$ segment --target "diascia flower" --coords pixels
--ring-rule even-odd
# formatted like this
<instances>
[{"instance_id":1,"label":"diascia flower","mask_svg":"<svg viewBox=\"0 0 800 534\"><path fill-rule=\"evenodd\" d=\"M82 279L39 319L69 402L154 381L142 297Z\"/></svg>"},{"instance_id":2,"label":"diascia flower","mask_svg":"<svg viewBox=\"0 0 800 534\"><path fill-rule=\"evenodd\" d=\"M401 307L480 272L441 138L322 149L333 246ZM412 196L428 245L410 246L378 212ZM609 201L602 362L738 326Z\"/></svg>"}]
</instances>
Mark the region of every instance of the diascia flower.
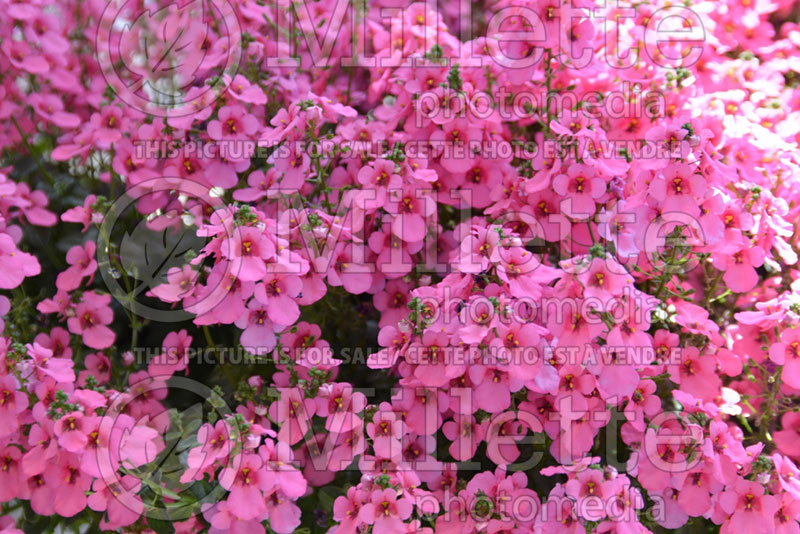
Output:
<instances>
[{"instance_id":1,"label":"diascia flower","mask_svg":"<svg viewBox=\"0 0 800 534\"><path fill-rule=\"evenodd\" d=\"M113 321L113 313L110 307L111 295L92 292L83 293L81 301L74 307L75 316L70 318L67 322L70 332L81 336L86 345L95 349L104 349L110 346L114 342L115 334L107 325Z\"/></svg>"},{"instance_id":2,"label":"diascia flower","mask_svg":"<svg viewBox=\"0 0 800 534\"><path fill-rule=\"evenodd\" d=\"M5 233L0 233L0 288L7 289L18 287L25 277L38 275L41 270L40 265L35 257L27 253L20 251L11 236Z\"/></svg>"}]
</instances>

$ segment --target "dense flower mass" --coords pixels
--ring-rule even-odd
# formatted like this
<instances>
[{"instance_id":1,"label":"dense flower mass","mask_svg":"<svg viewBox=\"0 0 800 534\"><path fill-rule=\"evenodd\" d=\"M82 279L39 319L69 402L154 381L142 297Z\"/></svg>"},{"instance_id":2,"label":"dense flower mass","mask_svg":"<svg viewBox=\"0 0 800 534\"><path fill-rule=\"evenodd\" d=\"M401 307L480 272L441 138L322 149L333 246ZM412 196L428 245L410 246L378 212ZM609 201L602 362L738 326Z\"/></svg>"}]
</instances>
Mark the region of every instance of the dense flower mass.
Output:
<instances>
[{"instance_id":1,"label":"dense flower mass","mask_svg":"<svg viewBox=\"0 0 800 534\"><path fill-rule=\"evenodd\" d=\"M646 1L504 0L481 2L142 0L0 1L0 488L0 533L79 531L368 534L638 534L663 531L800 534L800 203L800 8L791 0Z\"/></svg>"}]
</instances>

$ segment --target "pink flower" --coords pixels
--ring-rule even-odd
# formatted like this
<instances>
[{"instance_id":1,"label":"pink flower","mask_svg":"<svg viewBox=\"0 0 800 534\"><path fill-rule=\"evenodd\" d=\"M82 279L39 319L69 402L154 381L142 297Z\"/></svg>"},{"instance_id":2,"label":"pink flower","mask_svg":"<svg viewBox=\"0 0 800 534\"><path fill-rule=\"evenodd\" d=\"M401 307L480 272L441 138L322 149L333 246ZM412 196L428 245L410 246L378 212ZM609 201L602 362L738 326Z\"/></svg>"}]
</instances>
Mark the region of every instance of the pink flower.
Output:
<instances>
[{"instance_id":1,"label":"pink flower","mask_svg":"<svg viewBox=\"0 0 800 534\"><path fill-rule=\"evenodd\" d=\"M765 257L765 250L759 246L750 247L748 243L741 242L727 244L720 252L712 255L714 266L725 272L723 279L728 288L737 293L745 293L754 289L759 280L756 268L763 264Z\"/></svg>"},{"instance_id":2,"label":"pink flower","mask_svg":"<svg viewBox=\"0 0 800 534\"><path fill-rule=\"evenodd\" d=\"M401 441L404 426L402 421L398 419L393 412L377 411L371 422L367 423L366 427L367 433L373 441L373 448L377 456L388 459L395 458L401 451Z\"/></svg>"},{"instance_id":3,"label":"pink flower","mask_svg":"<svg viewBox=\"0 0 800 534\"><path fill-rule=\"evenodd\" d=\"M218 119L210 121L208 124L207 131L210 138L216 141L229 140L245 140L255 133L259 125L257 120L254 116L247 113L244 107L237 105L221 107L218 112Z\"/></svg>"},{"instance_id":4,"label":"pink flower","mask_svg":"<svg viewBox=\"0 0 800 534\"><path fill-rule=\"evenodd\" d=\"M400 189L390 190L386 205L386 210L394 216L392 223L392 232L399 238L407 242L416 242L422 240L426 235L430 217L435 213L435 204L429 195L429 191L416 185L406 184Z\"/></svg>"},{"instance_id":5,"label":"pink flower","mask_svg":"<svg viewBox=\"0 0 800 534\"><path fill-rule=\"evenodd\" d=\"M281 391L280 399L270 406L269 412L272 419L281 422L281 427L278 435L279 439L293 445L302 439L310 428L311 419L316 412L316 405L313 399L306 398L300 389L294 388Z\"/></svg>"},{"instance_id":6,"label":"pink flower","mask_svg":"<svg viewBox=\"0 0 800 534\"><path fill-rule=\"evenodd\" d=\"M384 327L396 324L401 319L407 315L408 311L407 305L410 300L409 291L411 287L409 283L399 280L390 280L386 284L382 291L377 292L373 298L373 303L376 309L382 313L379 322L379 327Z\"/></svg>"},{"instance_id":7,"label":"pink flower","mask_svg":"<svg viewBox=\"0 0 800 534\"><path fill-rule=\"evenodd\" d=\"M282 489L275 489L268 497L266 505L270 528L278 534L290 534L296 531L297 527L301 525L301 511L299 507L283 493Z\"/></svg>"},{"instance_id":8,"label":"pink flower","mask_svg":"<svg viewBox=\"0 0 800 534\"><path fill-rule=\"evenodd\" d=\"M237 327L243 330L239 340L240 344L251 353L257 355L269 354L275 347L277 342L275 334L277 327L269 318L269 309L267 305L260 303L257 299L252 299L248 304L246 312L237 319L235 323Z\"/></svg>"},{"instance_id":9,"label":"pink flower","mask_svg":"<svg viewBox=\"0 0 800 534\"><path fill-rule=\"evenodd\" d=\"M626 275L626 271L617 261L610 257L606 258L593 258L590 263L588 269L578 275L578 278L584 286L584 297L598 299L600 303L609 303L613 297L621 294L623 289L632 282Z\"/></svg>"},{"instance_id":10,"label":"pink flower","mask_svg":"<svg viewBox=\"0 0 800 534\"><path fill-rule=\"evenodd\" d=\"M319 272L326 272L327 282L334 287L343 287L348 293L357 294L364 293L372 287L374 267L354 261L354 253L353 248L357 245L340 243L329 256L316 258L316 265Z\"/></svg>"},{"instance_id":11,"label":"pink flower","mask_svg":"<svg viewBox=\"0 0 800 534\"><path fill-rule=\"evenodd\" d=\"M348 488L347 494L336 498L333 508L333 518L339 523L337 531L343 534L356 534L359 526L364 522L360 517L361 506L366 502L368 494L364 491L355 487Z\"/></svg>"},{"instance_id":12,"label":"pink flower","mask_svg":"<svg viewBox=\"0 0 800 534\"><path fill-rule=\"evenodd\" d=\"M701 174L696 173L696 166L684 163L673 163L661 171L661 177L652 181L649 188L649 193L660 202L662 211L684 213L696 217L700 214L700 210L697 199L702 199L706 191L707 185Z\"/></svg>"},{"instance_id":13,"label":"pink flower","mask_svg":"<svg viewBox=\"0 0 800 534\"><path fill-rule=\"evenodd\" d=\"M627 418L638 430L644 431L646 424L646 420L659 412L661 408L661 399L656 394L656 385L654 381L650 380L642 380L638 385L630 397L630 402L627 406L625 412Z\"/></svg>"},{"instance_id":14,"label":"pink flower","mask_svg":"<svg viewBox=\"0 0 800 534\"><path fill-rule=\"evenodd\" d=\"M58 439L59 445L70 452L78 453L85 447L88 442L88 438L87 434L91 424L89 418L85 418L81 412L75 411L64 415L55 422L54 431Z\"/></svg>"},{"instance_id":15,"label":"pink flower","mask_svg":"<svg viewBox=\"0 0 800 534\"><path fill-rule=\"evenodd\" d=\"M11 289L15 288L21 284L24 278L37 275L41 272L41 268L36 258L29 254L18 250L14 241L8 234L0 232L0 289Z\"/></svg>"},{"instance_id":16,"label":"pink flower","mask_svg":"<svg viewBox=\"0 0 800 534\"><path fill-rule=\"evenodd\" d=\"M411 254L419 252L424 245L423 241L412 243L405 242L394 234L389 223L385 223L382 229L374 232L370 235L368 242L370 250L378 255L375 262L379 270L388 278L393 279L401 277L409 273L414 265Z\"/></svg>"},{"instance_id":17,"label":"pink flower","mask_svg":"<svg viewBox=\"0 0 800 534\"><path fill-rule=\"evenodd\" d=\"M402 180L395 170L395 163L389 160L379 159L374 162L370 165L363 166L359 171L357 177L358 182L364 186L376 192L375 198L368 201L371 205L377 207L382 206L386 203L387 192L400 189L402 185Z\"/></svg>"},{"instance_id":18,"label":"pink flower","mask_svg":"<svg viewBox=\"0 0 800 534\"><path fill-rule=\"evenodd\" d=\"M188 363L188 352L192 342L192 337L188 335L186 329L175 332L169 332L162 343L162 353L157 355L150 360L148 366L148 373L152 376L172 376L176 371L186 370Z\"/></svg>"},{"instance_id":19,"label":"pink flower","mask_svg":"<svg viewBox=\"0 0 800 534\"><path fill-rule=\"evenodd\" d=\"M167 272L167 282L152 288L148 294L154 296L163 301L171 303L178 302L192 295L198 279L198 274L191 266L187 265L181 267L171 267Z\"/></svg>"},{"instance_id":20,"label":"pink flower","mask_svg":"<svg viewBox=\"0 0 800 534\"><path fill-rule=\"evenodd\" d=\"M60 383L71 383L75 381L75 374L73 369L74 363L72 360L64 357L53 357L53 351L42 346L35 342L26 346L29 354L32 358L37 377L42 378L47 376Z\"/></svg>"},{"instance_id":21,"label":"pink flower","mask_svg":"<svg viewBox=\"0 0 800 534\"><path fill-rule=\"evenodd\" d=\"M231 428L225 421L221 420L212 425L208 423L202 425L198 432L197 440L200 445L190 450L187 459L188 470L181 477L181 482L186 482L193 479L196 474L203 471L220 459L227 458L233 450L233 444L230 439Z\"/></svg>"},{"instance_id":22,"label":"pink flower","mask_svg":"<svg viewBox=\"0 0 800 534\"><path fill-rule=\"evenodd\" d=\"M90 120L90 126L94 129L93 140L98 146L104 149L110 148L113 143L122 138L122 130L126 128L127 122L123 117L123 113L121 108L113 105L103 107L99 113L93 113Z\"/></svg>"},{"instance_id":23,"label":"pink flower","mask_svg":"<svg viewBox=\"0 0 800 534\"><path fill-rule=\"evenodd\" d=\"M591 521L598 521L606 515L604 511L597 511L585 506L584 500L588 498L595 499L599 499L605 503L610 497L613 491L613 485L605 480L603 472L595 469L588 469L578 473L576 477L568 481L565 486L565 490L567 495L575 499L579 509L584 510L583 515L584 519Z\"/></svg>"},{"instance_id":24,"label":"pink flower","mask_svg":"<svg viewBox=\"0 0 800 534\"><path fill-rule=\"evenodd\" d=\"M92 485L93 492L87 499L88 507L97 512L106 512L108 520L101 520L101 529L118 529L133 524L141 515L144 510L144 505L141 499L137 494L141 486L141 482L131 475L125 475L118 480L108 481L101 479L95 479Z\"/></svg>"},{"instance_id":25,"label":"pink flower","mask_svg":"<svg viewBox=\"0 0 800 534\"><path fill-rule=\"evenodd\" d=\"M445 422L442 426L442 431L447 439L451 441L448 451L455 460L463 461L473 457L478 446L485 436L486 432L486 424L476 422L472 415L455 414L453 420Z\"/></svg>"},{"instance_id":26,"label":"pink flower","mask_svg":"<svg viewBox=\"0 0 800 534\"><path fill-rule=\"evenodd\" d=\"M277 186L278 172L273 166L266 173L260 170L256 170L249 174L247 181L249 187L236 189L233 193L234 199L243 202L256 202L265 197L269 198L278 194Z\"/></svg>"},{"instance_id":27,"label":"pink flower","mask_svg":"<svg viewBox=\"0 0 800 534\"><path fill-rule=\"evenodd\" d=\"M67 254L66 259L70 267L59 273L56 282L58 289L66 291L71 291L78 288L85 277L89 277L87 284L91 284L95 273L97 269L97 263L94 257L96 249L96 244L92 241L87 241L83 247L79 246L75 246L70 249Z\"/></svg>"},{"instance_id":28,"label":"pink flower","mask_svg":"<svg viewBox=\"0 0 800 534\"><path fill-rule=\"evenodd\" d=\"M682 127L665 124L656 124L645 133L645 140L656 149L656 157L642 159L642 163L646 168L655 169L662 168L667 165L670 158L677 158L682 159L686 158L691 149L690 145L687 139L688 131Z\"/></svg>"},{"instance_id":29,"label":"pink flower","mask_svg":"<svg viewBox=\"0 0 800 534\"><path fill-rule=\"evenodd\" d=\"M775 466L776 471L778 475L781 487L789 494L800 502L800 470L791 460L776 453L774 453L771 457Z\"/></svg>"},{"instance_id":30,"label":"pink flower","mask_svg":"<svg viewBox=\"0 0 800 534\"><path fill-rule=\"evenodd\" d=\"M720 380L716 373L716 361L714 357L709 355L701 355L697 347L687 347L682 351L680 361L669 365L667 369L673 382L680 384L680 389L701 399L717 397L717 389L720 384Z\"/></svg>"},{"instance_id":31,"label":"pink flower","mask_svg":"<svg viewBox=\"0 0 800 534\"><path fill-rule=\"evenodd\" d=\"M732 534L740 532L761 532L769 534L775 531L775 515L779 507L779 501L773 496L765 494L764 487L760 484L739 478L735 485L725 490L720 497L720 505L725 512L731 515L729 519L722 524L720 534Z\"/></svg>"},{"instance_id":32,"label":"pink flower","mask_svg":"<svg viewBox=\"0 0 800 534\"><path fill-rule=\"evenodd\" d=\"M112 345L116 335L107 325L113 321L113 313L110 307L111 298L110 294L102 294L94 292L85 292L81 301L75 307L75 316L68 319L68 327L71 333L82 336L84 344L91 348L98 349L104 349Z\"/></svg>"},{"instance_id":33,"label":"pink flower","mask_svg":"<svg viewBox=\"0 0 800 534\"><path fill-rule=\"evenodd\" d=\"M23 497L23 480L21 477L20 461L23 455L17 447L7 446L0 450L0 483L3 483L0 487L0 502L4 503L18 497Z\"/></svg>"},{"instance_id":34,"label":"pink flower","mask_svg":"<svg viewBox=\"0 0 800 534\"><path fill-rule=\"evenodd\" d=\"M281 182L281 186L290 188L297 189L302 185L308 173L311 166L311 160L308 154L299 148L298 143L290 142L288 146L282 147L274 151L270 157L270 163L273 163L275 169L282 174Z\"/></svg>"},{"instance_id":35,"label":"pink flower","mask_svg":"<svg viewBox=\"0 0 800 534\"><path fill-rule=\"evenodd\" d=\"M379 331L378 338L378 342L382 347L386 347L378 352L370 355L368 362L368 366L374 369L389 368L393 366L400 355L408 345L409 341L409 334L398 329L393 326L385 326Z\"/></svg>"},{"instance_id":36,"label":"pink flower","mask_svg":"<svg viewBox=\"0 0 800 534\"><path fill-rule=\"evenodd\" d=\"M300 311L295 299L300 293L302 289L302 282L297 276L291 275L282 276L270 273L263 278L263 282L256 285L254 296L259 302L265 306L269 317L276 324L286 326L294 324L300 315Z\"/></svg>"},{"instance_id":37,"label":"pink flower","mask_svg":"<svg viewBox=\"0 0 800 534\"><path fill-rule=\"evenodd\" d=\"M50 66L46 58L35 53L27 42L23 40L5 39L0 48L10 61L13 66L32 74L42 74L46 73L50 70Z\"/></svg>"},{"instance_id":38,"label":"pink flower","mask_svg":"<svg viewBox=\"0 0 800 534\"><path fill-rule=\"evenodd\" d=\"M711 474L702 468L697 468L685 474L678 475L678 478L683 480L683 484L678 496L678 502L682 509L690 516L700 516L705 514L713 505L712 498L723 489L723 484L715 479Z\"/></svg>"},{"instance_id":39,"label":"pink flower","mask_svg":"<svg viewBox=\"0 0 800 534\"><path fill-rule=\"evenodd\" d=\"M466 119L455 119L434 132L430 137L431 142L435 144L439 152L443 151L443 155L440 160L441 165L448 171L454 173L465 173L472 167L475 160L474 148L476 142L480 141L480 132Z\"/></svg>"},{"instance_id":40,"label":"pink flower","mask_svg":"<svg viewBox=\"0 0 800 534\"><path fill-rule=\"evenodd\" d=\"M800 413L792 412L784 413L781 419L782 430L776 431L772 434L776 444L782 453L796 459L800 459L800 441L798 441L798 434L800 431Z\"/></svg>"},{"instance_id":41,"label":"pink flower","mask_svg":"<svg viewBox=\"0 0 800 534\"><path fill-rule=\"evenodd\" d=\"M55 214L46 209L49 202L47 195L42 191L35 191L31 192L28 184L17 184L16 193L20 199L20 208L22 218L35 225L42 226L53 226L57 223L58 219Z\"/></svg>"},{"instance_id":42,"label":"pink flower","mask_svg":"<svg viewBox=\"0 0 800 534\"><path fill-rule=\"evenodd\" d=\"M96 195L88 195L84 201L83 206L77 206L66 211L61 215L61 219L66 222L83 223L83 231L85 232L93 222L100 222L102 215L93 211L92 207L97 201Z\"/></svg>"},{"instance_id":43,"label":"pink flower","mask_svg":"<svg viewBox=\"0 0 800 534\"><path fill-rule=\"evenodd\" d=\"M0 409L0 437L6 437L13 434L19 427L19 423L18 414L22 413L28 406L28 397L24 392L20 391L15 379L12 375L0 376Z\"/></svg>"},{"instance_id":44,"label":"pink flower","mask_svg":"<svg viewBox=\"0 0 800 534\"><path fill-rule=\"evenodd\" d=\"M91 487L92 479L81 472L77 455L66 452L62 452L57 456L56 460L44 473L44 479L47 485L52 491L54 509L57 514L64 517L72 517L87 507L87 498L85 492Z\"/></svg>"},{"instance_id":45,"label":"pink flower","mask_svg":"<svg viewBox=\"0 0 800 534\"><path fill-rule=\"evenodd\" d=\"M241 102L260 105L266 104L267 100L263 90L256 84L251 84L242 74L237 74L230 82L228 89L230 95ZM226 80L230 80L229 76L225 75Z\"/></svg>"},{"instance_id":46,"label":"pink flower","mask_svg":"<svg viewBox=\"0 0 800 534\"><path fill-rule=\"evenodd\" d=\"M351 386L339 383L335 383L329 390L324 392L325 397L318 397L319 401L318 416L326 418L325 427L328 431L335 433L347 432L360 423L357 415L363 411L368 401L362 392L354 392Z\"/></svg>"},{"instance_id":47,"label":"pink flower","mask_svg":"<svg viewBox=\"0 0 800 534\"><path fill-rule=\"evenodd\" d=\"M234 229L233 237L226 239L221 246L221 253L223 257L229 259L232 263L230 272L241 281L248 282L260 280L267 274L265 260L272 260L275 256L275 245L261 229L249 226L241 226Z\"/></svg>"},{"instance_id":48,"label":"pink flower","mask_svg":"<svg viewBox=\"0 0 800 534\"><path fill-rule=\"evenodd\" d=\"M268 440L259 449L259 453L265 463L266 469L274 475L275 479L275 483L283 497L287 497L293 500L300 498L305 494L308 488L308 483L301 473L293 464L295 460L293 452L288 444L277 441Z\"/></svg>"},{"instance_id":49,"label":"pink flower","mask_svg":"<svg viewBox=\"0 0 800 534\"><path fill-rule=\"evenodd\" d=\"M86 381L88 376L93 376L96 380L98 384L105 384L110 380L111 364L109 358L101 353L91 353L86 356L85 361L85 369L79 372L78 377L78 384L82 387L86 386Z\"/></svg>"},{"instance_id":50,"label":"pink flower","mask_svg":"<svg viewBox=\"0 0 800 534\"><path fill-rule=\"evenodd\" d=\"M588 115L582 110L573 110L565 109L560 112L558 117L550 122L550 127L556 134L580 138L590 138L594 137L594 133L589 129L590 123Z\"/></svg>"},{"instance_id":51,"label":"pink flower","mask_svg":"<svg viewBox=\"0 0 800 534\"><path fill-rule=\"evenodd\" d=\"M585 165L576 164L569 167L566 174L560 174L553 179L553 191L568 198L561 204L565 214L575 219L585 219L593 216L595 212L595 200L600 198L605 192L607 183L601 178L596 176L593 168Z\"/></svg>"},{"instance_id":52,"label":"pink flower","mask_svg":"<svg viewBox=\"0 0 800 534\"><path fill-rule=\"evenodd\" d=\"M800 527L797 520L800 519L800 502L793 496L788 493L784 493L780 495L780 507L777 511L775 517L775 530L776 534L796 534L800 533Z\"/></svg>"},{"instance_id":53,"label":"pink flower","mask_svg":"<svg viewBox=\"0 0 800 534\"><path fill-rule=\"evenodd\" d=\"M402 522L409 518L413 509L413 505L409 500L402 498L398 499L396 491L392 489L381 490L377 489L372 492L369 502L363 505L359 513L359 518L366 523L372 525L375 531L390 534L402 534L406 532L406 525Z\"/></svg>"},{"instance_id":54,"label":"pink flower","mask_svg":"<svg viewBox=\"0 0 800 534\"><path fill-rule=\"evenodd\" d=\"M551 282L560 276L559 272L553 268L542 264L540 260L533 254L521 247L513 247L509 249L499 249L499 261L496 267L498 277L507 283L513 294L533 298L541 297L542 286Z\"/></svg>"},{"instance_id":55,"label":"pink flower","mask_svg":"<svg viewBox=\"0 0 800 534\"><path fill-rule=\"evenodd\" d=\"M239 519L246 521L260 517L266 512L266 507L263 493L270 491L273 485L273 476L263 469L263 461L258 455L245 452L233 462L233 466L225 467L221 472L219 478L220 484L230 492L227 499L228 510Z\"/></svg>"},{"instance_id":56,"label":"pink flower","mask_svg":"<svg viewBox=\"0 0 800 534\"><path fill-rule=\"evenodd\" d=\"M795 389L800 389L800 331L796 329L787 329L782 332L780 336L780 342L772 344L769 350L769 358L775 363L783 366L781 377L782 381Z\"/></svg>"}]
</instances>

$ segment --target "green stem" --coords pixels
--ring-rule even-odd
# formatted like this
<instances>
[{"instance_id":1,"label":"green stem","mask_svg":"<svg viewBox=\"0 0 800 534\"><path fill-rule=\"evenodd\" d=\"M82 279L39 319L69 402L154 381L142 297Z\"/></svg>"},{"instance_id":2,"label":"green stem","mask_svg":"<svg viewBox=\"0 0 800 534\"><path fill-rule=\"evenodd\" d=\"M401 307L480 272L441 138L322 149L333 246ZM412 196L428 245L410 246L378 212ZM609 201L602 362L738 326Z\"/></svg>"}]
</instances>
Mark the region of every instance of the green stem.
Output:
<instances>
[{"instance_id":1,"label":"green stem","mask_svg":"<svg viewBox=\"0 0 800 534\"><path fill-rule=\"evenodd\" d=\"M30 144L25 134L22 130L16 118L11 114L11 119L16 129L20 135L23 143L28 152L30 153L41 172L42 172L49 182L51 186L55 186L55 181L48 171L45 169L37 152Z\"/></svg>"}]
</instances>

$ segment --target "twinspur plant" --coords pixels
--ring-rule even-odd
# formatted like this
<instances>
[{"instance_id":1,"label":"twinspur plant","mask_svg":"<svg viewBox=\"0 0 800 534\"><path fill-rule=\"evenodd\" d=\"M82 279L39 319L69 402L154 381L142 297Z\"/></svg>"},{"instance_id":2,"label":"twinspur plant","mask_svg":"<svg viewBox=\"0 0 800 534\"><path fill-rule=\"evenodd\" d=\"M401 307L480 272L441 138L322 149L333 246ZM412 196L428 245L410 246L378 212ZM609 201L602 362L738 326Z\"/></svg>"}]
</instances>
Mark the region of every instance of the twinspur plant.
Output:
<instances>
[{"instance_id":1,"label":"twinspur plant","mask_svg":"<svg viewBox=\"0 0 800 534\"><path fill-rule=\"evenodd\" d=\"M377 534L800 534L800 3L789 0L492 0L481 2L360 0L0 0L0 534L40 533Z\"/></svg>"}]
</instances>

